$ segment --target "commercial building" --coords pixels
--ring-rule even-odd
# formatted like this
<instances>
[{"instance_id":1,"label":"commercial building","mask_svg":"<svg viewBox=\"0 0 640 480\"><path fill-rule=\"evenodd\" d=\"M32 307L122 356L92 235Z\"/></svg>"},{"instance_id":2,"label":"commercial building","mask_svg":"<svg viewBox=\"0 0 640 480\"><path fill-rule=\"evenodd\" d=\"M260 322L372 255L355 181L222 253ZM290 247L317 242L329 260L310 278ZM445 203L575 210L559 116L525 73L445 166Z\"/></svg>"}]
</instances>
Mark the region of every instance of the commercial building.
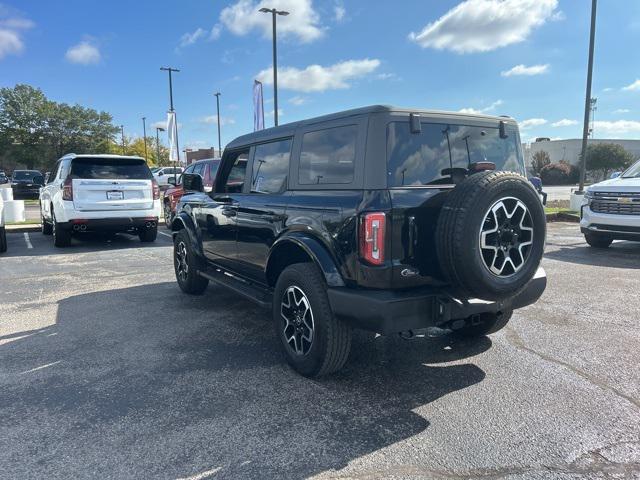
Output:
<instances>
[{"instance_id":1,"label":"commercial building","mask_svg":"<svg viewBox=\"0 0 640 480\"><path fill-rule=\"evenodd\" d=\"M582 139L551 140L544 138L538 138L536 141L528 144L523 144L523 149L525 161L528 168L530 167L533 154L539 151L546 151L549 155L552 163L557 163L561 161L565 161L574 165L578 165L582 146ZM589 139L589 144L610 143L619 144L636 158L640 158L640 140L599 139Z\"/></svg>"},{"instance_id":2,"label":"commercial building","mask_svg":"<svg viewBox=\"0 0 640 480\"><path fill-rule=\"evenodd\" d=\"M202 159L219 158L221 154L213 147L208 148L200 149L197 150L187 149L184 151L186 160L186 164L189 165L194 162Z\"/></svg>"}]
</instances>

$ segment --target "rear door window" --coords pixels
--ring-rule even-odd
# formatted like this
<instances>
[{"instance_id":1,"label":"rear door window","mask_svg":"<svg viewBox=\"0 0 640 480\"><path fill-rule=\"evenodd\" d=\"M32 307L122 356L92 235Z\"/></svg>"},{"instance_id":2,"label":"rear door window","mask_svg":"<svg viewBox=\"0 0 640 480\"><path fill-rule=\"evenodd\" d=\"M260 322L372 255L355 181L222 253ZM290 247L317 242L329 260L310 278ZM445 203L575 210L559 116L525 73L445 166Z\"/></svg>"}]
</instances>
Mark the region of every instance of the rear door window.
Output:
<instances>
[{"instance_id":1,"label":"rear door window","mask_svg":"<svg viewBox=\"0 0 640 480\"><path fill-rule=\"evenodd\" d=\"M70 176L74 179L120 179L143 180L152 179L151 171L143 160L131 159L84 158L77 158L72 161Z\"/></svg>"},{"instance_id":2,"label":"rear door window","mask_svg":"<svg viewBox=\"0 0 640 480\"><path fill-rule=\"evenodd\" d=\"M251 193L262 193L267 194L280 193L286 190L292 141L291 139L287 139L255 146L251 187Z\"/></svg>"},{"instance_id":3,"label":"rear door window","mask_svg":"<svg viewBox=\"0 0 640 480\"><path fill-rule=\"evenodd\" d=\"M353 182L355 169L356 147L358 132L358 125L348 125L305 133L303 136L298 179L299 183L304 185L321 184L348 184Z\"/></svg>"}]
</instances>

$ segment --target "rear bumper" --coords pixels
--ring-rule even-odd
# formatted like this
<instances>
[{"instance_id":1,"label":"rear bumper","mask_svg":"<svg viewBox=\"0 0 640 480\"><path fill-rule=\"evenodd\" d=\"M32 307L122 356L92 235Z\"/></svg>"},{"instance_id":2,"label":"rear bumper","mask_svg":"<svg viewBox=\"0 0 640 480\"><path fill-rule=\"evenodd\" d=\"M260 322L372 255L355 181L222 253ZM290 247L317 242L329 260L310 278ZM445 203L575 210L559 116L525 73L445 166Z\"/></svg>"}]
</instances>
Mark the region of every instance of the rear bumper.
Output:
<instances>
[{"instance_id":1,"label":"rear bumper","mask_svg":"<svg viewBox=\"0 0 640 480\"><path fill-rule=\"evenodd\" d=\"M58 228L78 232L85 232L106 231L117 232L138 231L142 229L147 229L157 227L159 218L156 216L151 217L139 217L88 219L76 219L68 222L58 223Z\"/></svg>"},{"instance_id":2,"label":"rear bumper","mask_svg":"<svg viewBox=\"0 0 640 480\"><path fill-rule=\"evenodd\" d=\"M19 186L12 186L13 194L14 197L28 197L39 198L40 186L27 187L18 185Z\"/></svg>"},{"instance_id":3,"label":"rear bumper","mask_svg":"<svg viewBox=\"0 0 640 480\"><path fill-rule=\"evenodd\" d=\"M362 290L347 288L329 288L328 293L330 304L335 315L356 327L384 334L389 334L443 325L453 320L466 318L475 314L518 309L536 302L544 292L547 282L545 270L540 267L534 277L523 291L511 298L498 302L470 299L463 300L454 298L443 290L435 288L423 288L406 291L372 290Z\"/></svg>"}]
</instances>

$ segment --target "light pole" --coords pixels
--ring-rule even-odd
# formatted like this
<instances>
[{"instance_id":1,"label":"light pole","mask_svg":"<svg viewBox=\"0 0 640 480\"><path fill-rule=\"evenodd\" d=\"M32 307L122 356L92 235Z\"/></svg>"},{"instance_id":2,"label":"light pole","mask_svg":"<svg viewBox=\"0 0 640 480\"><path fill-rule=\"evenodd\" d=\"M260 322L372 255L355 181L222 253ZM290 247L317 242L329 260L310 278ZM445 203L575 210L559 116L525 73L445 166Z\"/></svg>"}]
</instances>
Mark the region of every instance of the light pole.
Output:
<instances>
[{"instance_id":1,"label":"light pole","mask_svg":"<svg viewBox=\"0 0 640 480\"><path fill-rule=\"evenodd\" d=\"M159 166L160 161L160 152L159 133L161 131L165 132L165 129L161 127L156 127L156 141L157 159L157 163L159 167L160 165Z\"/></svg>"},{"instance_id":2,"label":"light pole","mask_svg":"<svg viewBox=\"0 0 640 480\"><path fill-rule=\"evenodd\" d=\"M276 15L286 16L290 13L286 11L279 11L274 8L261 8L259 11L263 13L272 13L273 41L273 64L274 86L274 122L275 126L278 126L278 107L277 84L277 53L276 30Z\"/></svg>"},{"instance_id":3,"label":"light pole","mask_svg":"<svg viewBox=\"0 0 640 480\"><path fill-rule=\"evenodd\" d=\"M588 63L587 81L585 101L585 105L581 154L581 164L579 188L578 193L583 194L586 171L587 138L589 133L589 123L591 100L591 92L595 35L596 19L596 14L597 0L592 0L591 16L590 37Z\"/></svg>"},{"instance_id":4,"label":"light pole","mask_svg":"<svg viewBox=\"0 0 640 480\"><path fill-rule=\"evenodd\" d=\"M217 107L217 122L218 136L219 154L220 158L222 154L221 149L221 134L220 113L220 107L219 98L221 94L220 92L216 92L215 94Z\"/></svg>"},{"instance_id":5,"label":"light pole","mask_svg":"<svg viewBox=\"0 0 640 480\"><path fill-rule=\"evenodd\" d=\"M181 163L180 162L178 135L177 119L174 108L173 103L172 80L172 72L179 72L181 70L170 67L160 67L160 71L167 71L169 75L169 83L170 105L170 112L174 113L175 132L173 132L175 135L176 146L177 164ZM174 169L174 183L178 182L177 181L177 176L176 169Z\"/></svg>"},{"instance_id":6,"label":"light pole","mask_svg":"<svg viewBox=\"0 0 640 480\"><path fill-rule=\"evenodd\" d=\"M120 126L121 130L121 134L122 150L122 155L125 155L125 143L124 130L124 126L122 125Z\"/></svg>"},{"instance_id":7,"label":"light pole","mask_svg":"<svg viewBox=\"0 0 640 480\"><path fill-rule=\"evenodd\" d=\"M149 161L148 160L147 147L146 128L146 117L143 116L142 118L143 124L143 136L144 144L145 162Z\"/></svg>"}]
</instances>

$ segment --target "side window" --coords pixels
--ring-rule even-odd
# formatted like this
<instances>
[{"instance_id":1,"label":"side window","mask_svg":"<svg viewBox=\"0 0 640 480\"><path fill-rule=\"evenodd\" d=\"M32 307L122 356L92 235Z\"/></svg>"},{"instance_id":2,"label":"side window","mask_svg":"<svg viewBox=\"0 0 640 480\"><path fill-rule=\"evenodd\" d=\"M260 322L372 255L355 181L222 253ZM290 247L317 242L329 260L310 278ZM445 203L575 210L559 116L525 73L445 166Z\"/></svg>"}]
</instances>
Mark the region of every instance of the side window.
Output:
<instances>
[{"instance_id":1,"label":"side window","mask_svg":"<svg viewBox=\"0 0 640 480\"><path fill-rule=\"evenodd\" d=\"M50 183L54 183L58 178L58 176L60 172L61 161L58 161L55 166L53 170L49 175L47 181L48 185Z\"/></svg>"},{"instance_id":2,"label":"side window","mask_svg":"<svg viewBox=\"0 0 640 480\"><path fill-rule=\"evenodd\" d=\"M248 149L237 152L232 152L229 157L224 159L224 172L220 179L220 185L216 187L216 192L233 193L240 193L242 192L246 175L247 166L249 155L249 149ZM231 162L231 167L229 167L229 162Z\"/></svg>"},{"instance_id":3,"label":"side window","mask_svg":"<svg viewBox=\"0 0 640 480\"><path fill-rule=\"evenodd\" d=\"M58 179L61 180L66 180L70 173L71 161L69 160L62 160L60 164L60 169L58 175Z\"/></svg>"},{"instance_id":4,"label":"side window","mask_svg":"<svg viewBox=\"0 0 640 480\"><path fill-rule=\"evenodd\" d=\"M200 175L202 177L204 177L204 163L198 163L200 164L195 164L193 171L193 173Z\"/></svg>"},{"instance_id":5,"label":"side window","mask_svg":"<svg viewBox=\"0 0 640 480\"><path fill-rule=\"evenodd\" d=\"M353 181L354 175L356 148L358 129L357 125L344 126L306 133L303 137L300 157L299 184L347 184Z\"/></svg>"},{"instance_id":6,"label":"side window","mask_svg":"<svg viewBox=\"0 0 640 480\"><path fill-rule=\"evenodd\" d=\"M254 156L251 187L251 193L255 193L270 194L283 192L286 188L292 142L291 138L256 146Z\"/></svg>"}]
</instances>

